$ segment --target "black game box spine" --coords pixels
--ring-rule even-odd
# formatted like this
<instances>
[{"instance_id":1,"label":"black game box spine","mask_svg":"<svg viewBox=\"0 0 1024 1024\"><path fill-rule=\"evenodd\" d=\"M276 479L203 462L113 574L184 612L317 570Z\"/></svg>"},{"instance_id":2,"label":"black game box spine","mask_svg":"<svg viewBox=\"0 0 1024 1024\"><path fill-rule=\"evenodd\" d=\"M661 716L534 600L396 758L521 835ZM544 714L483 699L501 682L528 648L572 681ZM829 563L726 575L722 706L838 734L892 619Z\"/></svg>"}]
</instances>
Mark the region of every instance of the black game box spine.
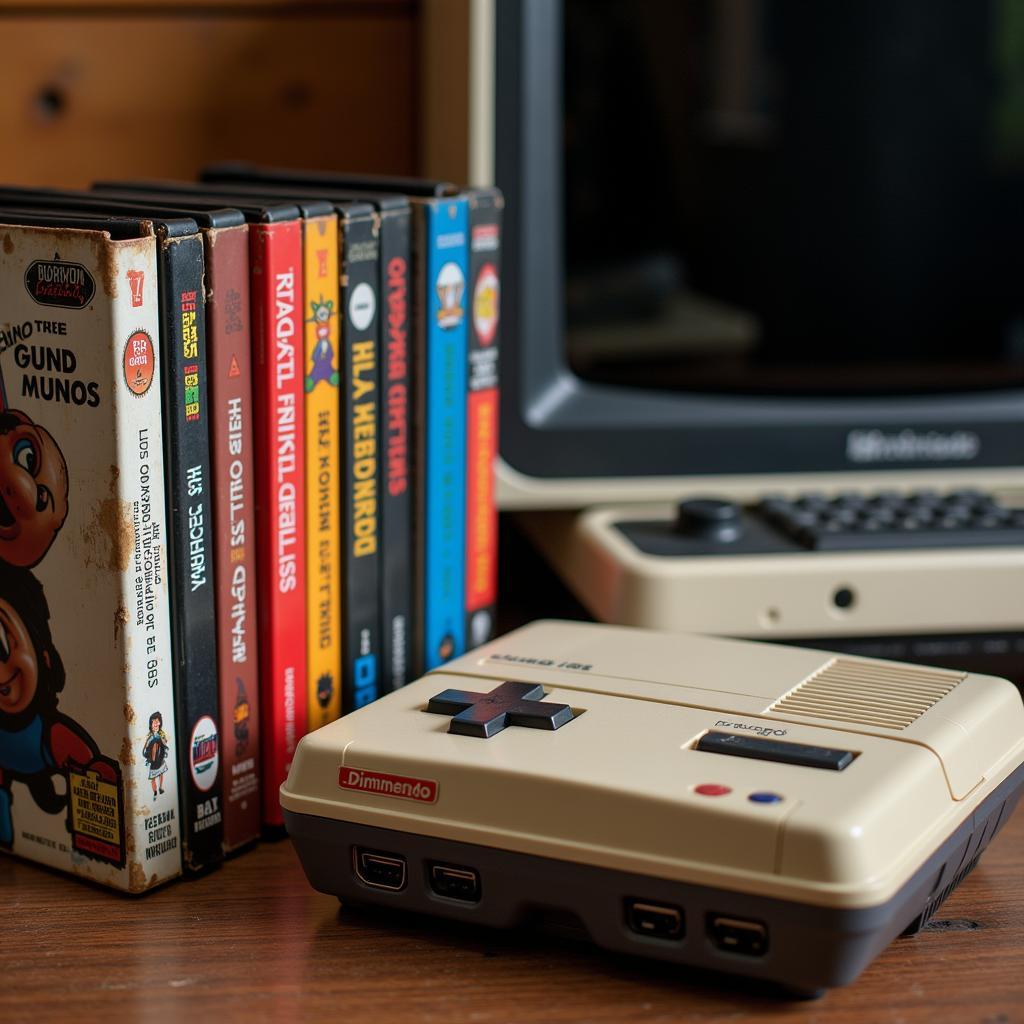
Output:
<instances>
[{"instance_id":1,"label":"black game box spine","mask_svg":"<svg viewBox=\"0 0 1024 1024\"><path fill-rule=\"evenodd\" d=\"M382 690L394 690L410 681L410 652L413 632L412 605L414 595L412 513L412 422L414 414L412 339L410 335L411 292L410 211L407 207L381 214L380 251L382 362L381 386L382 498L381 600L383 673Z\"/></svg>"},{"instance_id":2,"label":"black game box spine","mask_svg":"<svg viewBox=\"0 0 1024 1024\"><path fill-rule=\"evenodd\" d=\"M209 433L203 243L199 234L174 238L161 231L159 288L163 337L163 406L173 658L179 761L183 869L198 872L223 858L218 694Z\"/></svg>"},{"instance_id":3,"label":"black game box spine","mask_svg":"<svg viewBox=\"0 0 1024 1024\"><path fill-rule=\"evenodd\" d=\"M379 257L378 216L344 217L342 261L342 348L344 352L343 389L344 485L342 519L343 532L342 561L345 586L342 603L343 627L343 680L342 705L343 714L368 704L378 697L381 653L380 604L380 526L381 522L379 436L380 379L378 271Z\"/></svg>"}]
</instances>

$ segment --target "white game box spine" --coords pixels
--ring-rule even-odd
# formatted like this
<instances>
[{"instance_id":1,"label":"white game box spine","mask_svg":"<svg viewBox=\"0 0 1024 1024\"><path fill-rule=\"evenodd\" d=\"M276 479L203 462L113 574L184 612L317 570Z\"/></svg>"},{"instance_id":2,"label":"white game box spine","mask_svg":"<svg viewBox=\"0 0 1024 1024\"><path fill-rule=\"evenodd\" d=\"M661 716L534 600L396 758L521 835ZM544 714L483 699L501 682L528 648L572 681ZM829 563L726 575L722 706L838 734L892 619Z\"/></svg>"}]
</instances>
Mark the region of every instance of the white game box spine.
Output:
<instances>
[{"instance_id":1,"label":"white game box spine","mask_svg":"<svg viewBox=\"0 0 1024 1024\"><path fill-rule=\"evenodd\" d=\"M166 561L166 500L161 418L161 361L155 251L148 249L143 260L134 252L126 254L131 264L124 272L123 281L136 269L152 273L152 288L144 296L146 327L155 345L152 385L141 398L125 388L115 388L118 454L125 488L124 500L131 501L134 531L133 557L128 572L122 576L122 600L130 610L123 640L126 671L127 703L135 713L126 716L127 738L133 757L125 768L133 767L127 789L128 819L132 826L127 887L133 890L180 874L181 865L177 759L171 752L168 737L174 726L174 703L168 575L172 568ZM115 303L113 339L133 338L139 327L137 297L124 288ZM111 371L114 381L122 371L122 358L115 341ZM178 744L189 738L173 737Z\"/></svg>"}]
</instances>

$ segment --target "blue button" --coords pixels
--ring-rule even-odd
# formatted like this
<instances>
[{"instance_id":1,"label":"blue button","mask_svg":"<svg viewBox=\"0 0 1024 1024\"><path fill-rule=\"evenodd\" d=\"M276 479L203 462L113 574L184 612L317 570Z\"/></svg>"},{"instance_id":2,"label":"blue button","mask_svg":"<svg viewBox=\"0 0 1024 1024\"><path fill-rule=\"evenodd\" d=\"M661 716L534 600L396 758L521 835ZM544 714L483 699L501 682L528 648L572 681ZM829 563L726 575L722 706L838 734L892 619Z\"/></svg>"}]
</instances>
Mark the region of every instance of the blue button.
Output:
<instances>
[{"instance_id":1,"label":"blue button","mask_svg":"<svg viewBox=\"0 0 1024 1024\"><path fill-rule=\"evenodd\" d=\"M784 798L779 794L773 792L763 791L759 791L749 795L748 799L752 802L765 804L769 804L781 802Z\"/></svg>"}]
</instances>

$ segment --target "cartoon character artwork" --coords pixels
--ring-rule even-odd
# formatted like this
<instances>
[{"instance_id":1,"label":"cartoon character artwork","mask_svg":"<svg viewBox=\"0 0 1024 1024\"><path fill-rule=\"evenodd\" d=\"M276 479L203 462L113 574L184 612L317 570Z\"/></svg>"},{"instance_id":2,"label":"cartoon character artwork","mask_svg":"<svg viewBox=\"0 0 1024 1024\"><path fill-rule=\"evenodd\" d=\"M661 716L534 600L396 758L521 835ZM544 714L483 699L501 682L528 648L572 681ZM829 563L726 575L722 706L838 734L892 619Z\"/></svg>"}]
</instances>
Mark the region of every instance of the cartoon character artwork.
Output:
<instances>
[{"instance_id":1,"label":"cartoon character artwork","mask_svg":"<svg viewBox=\"0 0 1024 1024\"><path fill-rule=\"evenodd\" d=\"M58 814L74 799L82 809L90 794L100 794L100 802L115 801L109 815L113 826L100 842L85 834L77 836L75 821L91 816L69 809L69 826L76 848L99 859L116 861L123 858L123 844L119 846L116 833L124 826L120 808L120 773L116 762L101 755L95 742L80 724L58 710L58 698L65 684L65 668L51 636L48 605L42 586L29 570L0 561L0 845L11 849L14 841L14 782L23 783L35 804L45 813ZM65 793L58 792L54 779L62 774L68 783Z\"/></svg>"},{"instance_id":2,"label":"cartoon character artwork","mask_svg":"<svg viewBox=\"0 0 1024 1024\"><path fill-rule=\"evenodd\" d=\"M67 517L69 502L68 470L62 451L50 433L22 411L4 408L0 412L0 559L14 566L30 568L38 564L49 549Z\"/></svg>"},{"instance_id":3,"label":"cartoon character artwork","mask_svg":"<svg viewBox=\"0 0 1024 1024\"><path fill-rule=\"evenodd\" d=\"M435 286L438 302L437 316L438 326L444 330L457 326L462 320L464 312L462 302L465 289L465 278L462 270L456 262L447 262L441 267L436 279Z\"/></svg>"},{"instance_id":4,"label":"cartoon character artwork","mask_svg":"<svg viewBox=\"0 0 1024 1024\"><path fill-rule=\"evenodd\" d=\"M312 315L306 322L315 324L317 341L312 356L311 372L305 377L305 392L310 393L319 382L326 381L331 387L337 387L339 382L339 373L334 367L335 354L330 339L330 320L335 313L333 300L325 300L321 297L320 301L312 300Z\"/></svg>"},{"instance_id":5,"label":"cartoon character artwork","mask_svg":"<svg viewBox=\"0 0 1024 1024\"><path fill-rule=\"evenodd\" d=\"M148 777L151 783L154 801L164 793L163 777L168 769L168 762L169 744L167 735L163 728L163 720L161 711L154 711L149 717L149 731L143 746L143 757L148 767Z\"/></svg>"},{"instance_id":6,"label":"cartoon character artwork","mask_svg":"<svg viewBox=\"0 0 1024 1024\"><path fill-rule=\"evenodd\" d=\"M333 676L329 673L325 673L319 676L317 683L317 700L320 706L326 709L330 703L332 699L334 691L334 685Z\"/></svg>"}]
</instances>

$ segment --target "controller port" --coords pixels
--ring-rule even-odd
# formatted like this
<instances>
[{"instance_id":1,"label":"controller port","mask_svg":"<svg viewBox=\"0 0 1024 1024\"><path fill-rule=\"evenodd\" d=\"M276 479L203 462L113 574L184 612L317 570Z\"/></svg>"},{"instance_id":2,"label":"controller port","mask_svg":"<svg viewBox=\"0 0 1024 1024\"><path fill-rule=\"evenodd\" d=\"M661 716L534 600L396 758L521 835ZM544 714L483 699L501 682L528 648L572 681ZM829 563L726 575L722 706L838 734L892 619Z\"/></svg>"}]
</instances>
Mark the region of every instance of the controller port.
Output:
<instances>
[{"instance_id":1,"label":"controller port","mask_svg":"<svg viewBox=\"0 0 1024 1024\"><path fill-rule=\"evenodd\" d=\"M406 883L406 859L398 855L356 847L353 851L353 865L356 876L366 885L375 888L396 891L403 889Z\"/></svg>"},{"instance_id":2,"label":"controller port","mask_svg":"<svg viewBox=\"0 0 1024 1024\"><path fill-rule=\"evenodd\" d=\"M668 940L680 940L684 933L684 918L682 910L676 906L631 899L626 901L625 907L627 924L631 931L644 936Z\"/></svg>"},{"instance_id":3,"label":"controller port","mask_svg":"<svg viewBox=\"0 0 1024 1024\"><path fill-rule=\"evenodd\" d=\"M442 897L465 902L478 902L481 897L481 888L479 874L474 869L439 863L431 863L429 867L430 885L433 892Z\"/></svg>"},{"instance_id":4,"label":"controller port","mask_svg":"<svg viewBox=\"0 0 1024 1024\"><path fill-rule=\"evenodd\" d=\"M767 952L768 944L767 927L761 922L717 914L709 914L707 920L707 933L713 945L723 951L740 955L756 957L762 956Z\"/></svg>"}]
</instances>

